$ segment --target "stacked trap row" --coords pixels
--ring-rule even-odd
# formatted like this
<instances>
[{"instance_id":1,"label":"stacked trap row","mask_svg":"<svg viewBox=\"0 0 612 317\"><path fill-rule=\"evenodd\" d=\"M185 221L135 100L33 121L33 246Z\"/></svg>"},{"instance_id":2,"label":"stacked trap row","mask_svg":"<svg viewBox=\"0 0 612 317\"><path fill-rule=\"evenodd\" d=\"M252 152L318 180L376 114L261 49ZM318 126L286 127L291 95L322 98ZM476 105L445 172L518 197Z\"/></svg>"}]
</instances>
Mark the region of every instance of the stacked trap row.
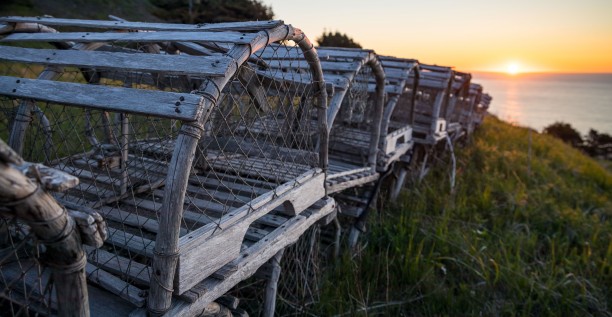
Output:
<instances>
[{"instance_id":1,"label":"stacked trap row","mask_svg":"<svg viewBox=\"0 0 612 317\"><path fill-rule=\"evenodd\" d=\"M329 221L337 207L328 194L339 200L341 213L354 219L356 229L363 230L365 213L379 191L381 176L393 170L397 178L391 194L396 197L410 167L421 154L445 139L456 140L479 125L491 99L479 85L471 83L471 76L446 67L422 64L415 60L377 55L373 50L314 47L302 32L280 21L269 21L194 25L13 17L0 19L0 73L0 136L28 161L39 162L79 177L80 184L55 198L68 209L98 211L109 224L109 237L102 249L87 249L92 301L98 304L91 314L100 315L150 312L171 315L198 315L206 305L252 274L321 219ZM0 230L3 253L1 283L6 304L50 314L56 309L44 267L39 262L40 247L32 239L27 227L17 219L4 218Z\"/></svg>"}]
</instances>

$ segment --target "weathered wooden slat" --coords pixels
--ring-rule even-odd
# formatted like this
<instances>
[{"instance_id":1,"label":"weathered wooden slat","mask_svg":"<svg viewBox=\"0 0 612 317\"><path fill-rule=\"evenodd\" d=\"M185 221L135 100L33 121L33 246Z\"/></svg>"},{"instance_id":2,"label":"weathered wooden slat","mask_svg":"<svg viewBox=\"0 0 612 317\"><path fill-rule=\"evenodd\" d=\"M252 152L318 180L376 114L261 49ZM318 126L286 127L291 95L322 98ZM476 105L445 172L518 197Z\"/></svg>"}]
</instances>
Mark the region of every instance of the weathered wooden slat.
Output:
<instances>
[{"instance_id":1,"label":"weathered wooden slat","mask_svg":"<svg viewBox=\"0 0 612 317\"><path fill-rule=\"evenodd\" d=\"M419 65L422 70L432 71L433 72L448 72L448 73L452 72L452 68L444 66L433 65L425 64L421 64Z\"/></svg>"},{"instance_id":2,"label":"weathered wooden slat","mask_svg":"<svg viewBox=\"0 0 612 317\"><path fill-rule=\"evenodd\" d=\"M410 69L403 69L389 68L385 68L385 78L388 79L398 78L401 79L407 79L410 72Z\"/></svg>"},{"instance_id":3,"label":"weathered wooden slat","mask_svg":"<svg viewBox=\"0 0 612 317\"><path fill-rule=\"evenodd\" d=\"M190 31L254 31L267 29L281 25L284 21L278 20L239 22L188 24L159 23L97 20L65 19L59 18L37 17L1 17L0 21L4 22L19 23L38 23L51 26L66 26L115 29L130 30L145 30Z\"/></svg>"},{"instance_id":4,"label":"weathered wooden slat","mask_svg":"<svg viewBox=\"0 0 612 317\"><path fill-rule=\"evenodd\" d=\"M87 264L86 269L88 280L113 293L127 300L137 307L141 307L144 306L145 300L144 295L146 293L142 290L134 286L129 284L117 277L91 264Z\"/></svg>"},{"instance_id":5,"label":"weathered wooden slat","mask_svg":"<svg viewBox=\"0 0 612 317\"><path fill-rule=\"evenodd\" d=\"M419 80L419 87L425 88L444 89L447 87L448 82L436 79L423 78Z\"/></svg>"},{"instance_id":6,"label":"weathered wooden slat","mask_svg":"<svg viewBox=\"0 0 612 317\"><path fill-rule=\"evenodd\" d=\"M96 249L86 246L87 256L88 262L105 270L111 273L117 274L125 279L131 280L137 284L145 286L149 286L150 280L151 270L150 266L129 259L116 254L111 253L102 249Z\"/></svg>"},{"instance_id":7,"label":"weathered wooden slat","mask_svg":"<svg viewBox=\"0 0 612 317\"><path fill-rule=\"evenodd\" d=\"M181 251L178 268L179 278L175 280L175 286L180 295L233 259L240 253L240 242L251 223L286 202L289 202L292 207L294 214L299 214L326 194L323 186L324 176L318 169L308 172L293 180L278 187L272 191L253 200L247 205L238 208L227 214L217 223L207 225L179 239L179 243ZM210 253L218 255L214 258L209 258Z\"/></svg>"},{"instance_id":8,"label":"weathered wooden slat","mask_svg":"<svg viewBox=\"0 0 612 317\"><path fill-rule=\"evenodd\" d=\"M387 67L392 67L406 69L411 69L417 65L419 64L415 61L405 61L407 62L385 59L385 57L381 58L381 62L386 71Z\"/></svg>"},{"instance_id":9,"label":"weathered wooden slat","mask_svg":"<svg viewBox=\"0 0 612 317\"><path fill-rule=\"evenodd\" d=\"M143 114L187 121L195 121L205 111L203 97L194 94L170 92L92 85L21 78L5 76L0 76L0 94L12 97L38 100L102 110Z\"/></svg>"},{"instance_id":10,"label":"weathered wooden slat","mask_svg":"<svg viewBox=\"0 0 612 317\"><path fill-rule=\"evenodd\" d=\"M261 240L240 253L240 256L222 268L216 273L223 275L223 279L209 278L201 282L185 294L191 297L190 302L178 302L167 314L174 316L191 316L209 303L226 292L239 282L253 275L260 267L280 250L293 243L309 228L320 219L334 211L336 207L335 201L330 198L326 198L313 206L301 215L295 217L266 236L265 240Z\"/></svg>"},{"instance_id":11,"label":"weathered wooden slat","mask_svg":"<svg viewBox=\"0 0 612 317\"><path fill-rule=\"evenodd\" d=\"M112 228L108 228L108 238L106 242L116 246L144 256L151 257L153 256L153 251L155 247L155 242L151 240L116 229Z\"/></svg>"},{"instance_id":12,"label":"weathered wooden slat","mask_svg":"<svg viewBox=\"0 0 612 317\"><path fill-rule=\"evenodd\" d=\"M404 92L403 85L397 85L393 84L395 85L385 85L385 92L388 94L394 94L396 95L401 94ZM368 92L373 94L376 90L376 84L368 84Z\"/></svg>"},{"instance_id":13,"label":"weathered wooden slat","mask_svg":"<svg viewBox=\"0 0 612 317\"><path fill-rule=\"evenodd\" d=\"M376 181L380 175L376 172L366 172L357 174L353 174L353 179L332 184L328 183L328 194L334 193L350 188L370 183Z\"/></svg>"},{"instance_id":14,"label":"weathered wooden slat","mask_svg":"<svg viewBox=\"0 0 612 317\"><path fill-rule=\"evenodd\" d=\"M331 83L335 89L342 90L344 90L348 89L350 83L350 79L345 76L329 73L324 73L324 78L326 82L327 83Z\"/></svg>"},{"instance_id":15,"label":"weathered wooden slat","mask_svg":"<svg viewBox=\"0 0 612 317\"><path fill-rule=\"evenodd\" d=\"M315 49L317 49L317 53L321 61L329 61L335 59L340 59L349 60L347 59L361 60L367 57L370 53L370 51L359 49L328 48L322 48L320 47ZM284 50L280 53L275 49L267 49L260 53L256 54L260 56L265 59L272 58L284 59L285 58L303 58L303 52L297 48L294 48L289 50Z\"/></svg>"},{"instance_id":16,"label":"weathered wooden slat","mask_svg":"<svg viewBox=\"0 0 612 317\"><path fill-rule=\"evenodd\" d=\"M328 180L341 177L344 176L355 174L363 173L364 172L369 171L372 169L369 167L365 167L363 168L359 168L342 172L336 173L330 173L326 179Z\"/></svg>"},{"instance_id":17,"label":"weathered wooden slat","mask_svg":"<svg viewBox=\"0 0 612 317\"><path fill-rule=\"evenodd\" d=\"M4 46L0 46L0 60L48 65L82 67L100 69L109 69L125 71L139 71L162 72L169 74L181 74L211 76L226 76L231 59L225 56L200 56L156 54L136 54L116 52L68 50L38 49Z\"/></svg>"},{"instance_id":18,"label":"weathered wooden slat","mask_svg":"<svg viewBox=\"0 0 612 317\"><path fill-rule=\"evenodd\" d=\"M249 44L258 35L254 33L218 32L188 32L166 31L157 31L155 32L109 32L105 33L85 32L43 33L14 33L3 38L0 42L27 42L31 41L40 42L63 42L72 41L84 43L97 42L125 42L154 43L168 41L209 42L229 43L240 44Z\"/></svg>"},{"instance_id":19,"label":"weathered wooden slat","mask_svg":"<svg viewBox=\"0 0 612 317\"><path fill-rule=\"evenodd\" d=\"M320 63L323 70L324 71L356 72L361 66L361 63L358 61L322 61ZM297 60L279 59L275 60L271 59L266 61L267 65L272 68L276 68L305 69L309 69L310 65L304 60Z\"/></svg>"}]
</instances>

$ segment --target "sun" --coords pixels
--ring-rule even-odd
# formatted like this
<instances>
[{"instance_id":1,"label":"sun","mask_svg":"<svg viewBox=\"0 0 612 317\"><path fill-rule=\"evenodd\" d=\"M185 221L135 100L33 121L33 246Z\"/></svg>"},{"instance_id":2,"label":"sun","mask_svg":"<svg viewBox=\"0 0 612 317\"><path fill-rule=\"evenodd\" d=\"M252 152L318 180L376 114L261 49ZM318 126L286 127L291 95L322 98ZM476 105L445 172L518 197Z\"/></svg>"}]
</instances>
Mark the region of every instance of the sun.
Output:
<instances>
[{"instance_id":1,"label":"sun","mask_svg":"<svg viewBox=\"0 0 612 317\"><path fill-rule=\"evenodd\" d=\"M506 72L511 75L515 75L519 73L520 71L520 67L518 63L514 62L510 63L507 66Z\"/></svg>"}]
</instances>

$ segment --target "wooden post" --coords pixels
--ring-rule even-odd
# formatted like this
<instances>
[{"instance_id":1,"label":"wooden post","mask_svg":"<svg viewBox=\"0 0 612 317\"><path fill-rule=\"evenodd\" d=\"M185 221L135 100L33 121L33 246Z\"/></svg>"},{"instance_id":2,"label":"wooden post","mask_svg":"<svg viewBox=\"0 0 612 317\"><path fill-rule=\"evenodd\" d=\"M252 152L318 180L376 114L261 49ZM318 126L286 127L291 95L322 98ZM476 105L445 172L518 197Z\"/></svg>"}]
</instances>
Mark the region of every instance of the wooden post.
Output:
<instances>
[{"instance_id":1,"label":"wooden post","mask_svg":"<svg viewBox=\"0 0 612 317\"><path fill-rule=\"evenodd\" d=\"M36 104L30 100L22 100L18 108L14 123L10 132L9 141L10 146L20 155L22 155L25 139L26 131L32 119L32 113ZM63 70L52 67L46 67L38 77L38 79L49 80L53 80L62 74Z\"/></svg>"},{"instance_id":2,"label":"wooden post","mask_svg":"<svg viewBox=\"0 0 612 317\"><path fill-rule=\"evenodd\" d=\"M89 316L89 306L85 271L86 257L81 244L81 240L73 219L67 215L66 210L56 202L54 198L42 189L49 186L32 181L18 170L11 167L8 163L19 164L23 163L22 159L0 139L0 201L9 211L10 215L19 218L30 226L37 239L46 246L46 251L42 258L43 264L51 266L56 289L59 316ZM58 172L56 176L60 178L64 177L69 182L76 183L75 178L69 175ZM33 173L39 180L43 179L36 169Z\"/></svg>"},{"instance_id":3,"label":"wooden post","mask_svg":"<svg viewBox=\"0 0 612 317\"><path fill-rule=\"evenodd\" d=\"M398 162L399 169L399 173L391 190L390 197L390 201L395 202L399 196L400 193L402 188L403 188L408 171L407 167L402 164Z\"/></svg>"},{"instance_id":4,"label":"wooden post","mask_svg":"<svg viewBox=\"0 0 612 317\"><path fill-rule=\"evenodd\" d=\"M266 284L266 290L264 302L263 316L268 317L273 317L275 312L276 300L278 281L280 277L281 269L280 263L285 249L281 249L276 255L269 260L271 267L271 273L269 279Z\"/></svg>"},{"instance_id":5,"label":"wooden post","mask_svg":"<svg viewBox=\"0 0 612 317\"><path fill-rule=\"evenodd\" d=\"M121 172L121 176L120 195L125 195L127 191L127 186L129 179L127 163L129 155L129 122L128 115L124 113L120 114L121 137L120 141L121 149L121 160L120 164Z\"/></svg>"}]
</instances>

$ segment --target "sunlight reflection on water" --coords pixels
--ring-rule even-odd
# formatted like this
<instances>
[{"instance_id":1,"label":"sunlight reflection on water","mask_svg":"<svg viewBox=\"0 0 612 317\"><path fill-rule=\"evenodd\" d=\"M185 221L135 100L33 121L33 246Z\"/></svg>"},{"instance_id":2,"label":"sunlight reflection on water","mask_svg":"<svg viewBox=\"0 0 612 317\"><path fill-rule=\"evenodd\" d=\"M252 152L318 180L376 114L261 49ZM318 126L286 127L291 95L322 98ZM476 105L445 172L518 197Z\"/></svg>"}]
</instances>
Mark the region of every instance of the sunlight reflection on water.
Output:
<instances>
[{"instance_id":1,"label":"sunlight reflection on water","mask_svg":"<svg viewBox=\"0 0 612 317\"><path fill-rule=\"evenodd\" d=\"M481 73L475 73L472 81L482 84L485 92L493 96L490 112L505 120L534 128L540 131L546 126L557 121L568 122L582 134L586 134L591 127L601 132L612 134L612 74L524 74L516 76L508 76L503 74Z\"/></svg>"}]
</instances>

